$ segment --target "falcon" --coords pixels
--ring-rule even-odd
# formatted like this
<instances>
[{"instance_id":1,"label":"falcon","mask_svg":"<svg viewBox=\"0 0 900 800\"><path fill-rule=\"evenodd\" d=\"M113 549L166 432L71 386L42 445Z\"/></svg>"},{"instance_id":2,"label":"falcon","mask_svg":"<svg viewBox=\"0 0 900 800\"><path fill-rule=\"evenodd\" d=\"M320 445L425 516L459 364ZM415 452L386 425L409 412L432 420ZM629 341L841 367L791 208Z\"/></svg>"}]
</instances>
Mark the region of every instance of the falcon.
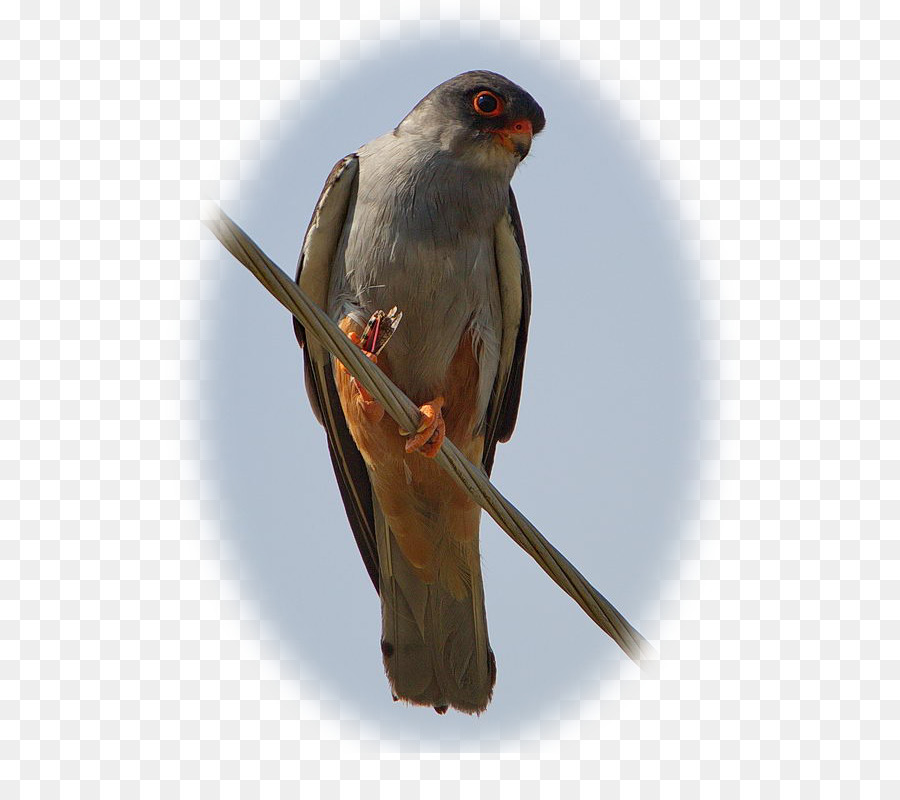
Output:
<instances>
[{"instance_id":1,"label":"falcon","mask_svg":"<svg viewBox=\"0 0 900 800\"><path fill-rule=\"evenodd\" d=\"M418 430L404 431L295 319L295 332L303 350L305 382L313 411L325 429L332 463L349 521L366 569L381 599L383 661L394 699L434 708L480 714L489 704L496 678L496 660L489 644L479 550L480 508L433 462L445 435L472 461L491 473L497 444L511 437L518 412L531 301L530 277L521 223L510 181L546 121L541 107L526 91L500 74L470 70L437 86L392 130L339 161L327 179L305 235L296 282L421 409Z\"/></svg>"}]
</instances>

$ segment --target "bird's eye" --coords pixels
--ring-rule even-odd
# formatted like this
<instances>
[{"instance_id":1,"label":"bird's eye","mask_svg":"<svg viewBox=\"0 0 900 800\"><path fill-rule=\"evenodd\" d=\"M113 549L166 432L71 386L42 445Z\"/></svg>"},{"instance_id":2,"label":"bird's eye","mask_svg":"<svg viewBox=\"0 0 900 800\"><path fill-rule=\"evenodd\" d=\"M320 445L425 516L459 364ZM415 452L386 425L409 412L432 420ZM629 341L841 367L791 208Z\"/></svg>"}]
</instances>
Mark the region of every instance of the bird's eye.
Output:
<instances>
[{"instance_id":1,"label":"bird's eye","mask_svg":"<svg viewBox=\"0 0 900 800\"><path fill-rule=\"evenodd\" d=\"M486 117L495 117L501 114L503 109L503 104L501 99L494 93L490 91L482 91L475 95L473 102L474 107L477 113Z\"/></svg>"}]
</instances>

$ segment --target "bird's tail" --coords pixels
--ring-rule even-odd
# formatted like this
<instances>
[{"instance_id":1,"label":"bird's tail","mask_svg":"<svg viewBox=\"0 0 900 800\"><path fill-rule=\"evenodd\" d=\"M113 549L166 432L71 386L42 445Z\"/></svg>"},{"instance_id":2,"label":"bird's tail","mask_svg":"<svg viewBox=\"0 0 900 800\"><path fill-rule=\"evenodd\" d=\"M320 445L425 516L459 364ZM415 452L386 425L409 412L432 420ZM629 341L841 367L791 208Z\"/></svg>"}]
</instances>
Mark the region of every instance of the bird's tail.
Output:
<instances>
[{"instance_id":1,"label":"bird's tail","mask_svg":"<svg viewBox=\"0 0 900 800\"><path fill-rule=\"evenodd\" d=\"M451 707L467 713L482 713L490 701L496 676L495 658L489 646L477 534L477 510L475 520L476 534L464 542L440 533L435 538L437 550L434 554L435 570L416 568L405 556L395 533L382 513L376 513L383 626L382 650L385 667L395 698L415 704L432 706L441 714Z\"/></svg>"}]
</instances>

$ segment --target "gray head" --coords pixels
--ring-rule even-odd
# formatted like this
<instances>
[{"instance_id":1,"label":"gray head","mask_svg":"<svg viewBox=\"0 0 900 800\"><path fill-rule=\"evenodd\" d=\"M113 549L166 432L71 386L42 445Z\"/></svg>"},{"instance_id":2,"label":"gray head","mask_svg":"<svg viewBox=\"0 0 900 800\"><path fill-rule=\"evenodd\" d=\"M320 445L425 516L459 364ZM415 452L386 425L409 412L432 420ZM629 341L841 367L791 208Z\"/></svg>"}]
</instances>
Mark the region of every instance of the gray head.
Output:
<instances>
[{"instance_id":1,"label":"gray head","mask_svg":"<svg viewBox=\"0 0 900 800\"><path fill-rule=\"evenodd\" d=\"M533 136L545 128L544 112L531 95L504 76L488 71L469 71L450 79L435 88L418 103L396 129L397 135L413 135L430 140L461 158L485 166L495 166L502 169L514 168L529 152Z\"/></svg>"}]
</instances>

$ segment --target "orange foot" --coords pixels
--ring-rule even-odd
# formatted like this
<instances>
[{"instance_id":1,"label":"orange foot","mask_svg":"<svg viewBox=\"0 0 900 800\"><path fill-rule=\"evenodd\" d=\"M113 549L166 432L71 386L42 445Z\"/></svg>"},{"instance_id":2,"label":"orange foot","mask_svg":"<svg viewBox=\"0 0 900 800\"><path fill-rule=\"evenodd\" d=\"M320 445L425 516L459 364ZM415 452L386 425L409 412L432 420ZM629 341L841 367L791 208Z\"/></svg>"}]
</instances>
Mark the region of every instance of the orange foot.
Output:
<instances>
[{"instance_id":1,"label":"orange foot","mask_svg":"<svg viewBox=\"0 0 900 800\"><path fill-rule=\"evenodd\" d=\"M358 393L357 402L367 420L372 423L376 423L380 422L384 415L384 409L354 377L350 376L352 385L355 387ZM362 347L361 337L354 330L347 333L349 339L358 346ZM378 360L376 354L363 350L364 355L370 359L375 365ZM338 362L341 370L349 375L349 373L343 363Z\"/></svg>"},{"instance_id":2,"label":"orange foot","mask_svg":"<svg viewBox=\"0 0 900 800\"><path fill-rule=\"evenodd\" d=\"M411 435L401 431L402 435L410 435L405 445L405 452L410 453L419 450L425 457L434 458L440 449L445 436L446 429L441 410L445 402L442 396L438 397L420 407L421 419L420 424L415 433Z\"/></svg>"}]
</instances>

